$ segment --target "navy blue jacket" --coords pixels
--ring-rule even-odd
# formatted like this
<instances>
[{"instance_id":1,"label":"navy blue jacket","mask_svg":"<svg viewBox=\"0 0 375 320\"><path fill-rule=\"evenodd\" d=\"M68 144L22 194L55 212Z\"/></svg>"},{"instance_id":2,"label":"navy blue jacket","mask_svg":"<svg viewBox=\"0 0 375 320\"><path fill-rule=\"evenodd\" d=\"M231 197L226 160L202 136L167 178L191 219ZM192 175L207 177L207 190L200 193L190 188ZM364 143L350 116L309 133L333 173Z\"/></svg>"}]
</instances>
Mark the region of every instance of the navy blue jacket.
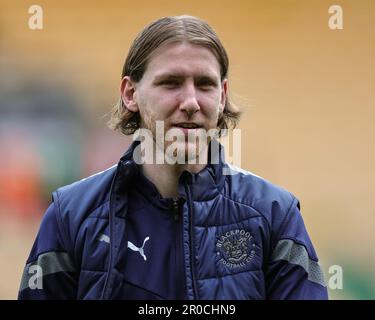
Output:
<instances>
[{"instance_id":1,"label":"navy blue jacket","mask_svg":"<svg viewBox=\"0 0 375 320\"><path fill-rule=\"evenodd\" d=\"M211 163L198 173L183 172L179 180L179 188L181 232L180 240L184 282L182 287L185 293L179 298L192 299L327 299L327 291L318 259L303 222L298 201L291 193L249 172L234 167L220 160L218 164ZM19 291L19 299L123 299L129 255L135 252L129 249L129 232L125 232L131 212L138 206L131 198L135 183L141 183L139 168L133 159L133 151L137 143L133 143L118 164L102 172L59 189L53 193L53 201L44 215L38 234L26 264ZM146 259L147 253L138 251L138 259ZM154 275L163 281L163 271ZM140 295L145 300L156 296ZM148 240L142 238L145 249ZM135 245L141 249L142 241Z\"/></svg>"}]
</instances>

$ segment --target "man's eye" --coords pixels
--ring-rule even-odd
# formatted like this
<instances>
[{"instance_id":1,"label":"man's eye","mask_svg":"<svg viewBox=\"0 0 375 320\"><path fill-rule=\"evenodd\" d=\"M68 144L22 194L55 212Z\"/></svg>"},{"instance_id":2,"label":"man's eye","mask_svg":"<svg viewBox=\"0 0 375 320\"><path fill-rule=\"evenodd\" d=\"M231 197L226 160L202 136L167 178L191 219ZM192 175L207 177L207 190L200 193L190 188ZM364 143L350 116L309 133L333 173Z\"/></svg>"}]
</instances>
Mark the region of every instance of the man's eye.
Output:
<instances>
[{"instance_id":1,"label":"man's eye","mask_svg":"<svg viewBox=\"0 0 375 320\"><path fill-rule=\"evenodd\" d=\"M162 81L160 84L164 86L171 87L175 87L179 85L180 83L176 80L164 80L166 81Z\"/></svg>"},{"instance_id":2,"label":"man's eye","mask_svg":"<svg viewBox=\"0 0 375 320\"><path fill-rule=\"evenodd\" d=\"M206 89L210 89L211 87L215 87L215 84L213 82L209 81L202 81L197 84L199 88Z\"/></svg>"}]
</instances>

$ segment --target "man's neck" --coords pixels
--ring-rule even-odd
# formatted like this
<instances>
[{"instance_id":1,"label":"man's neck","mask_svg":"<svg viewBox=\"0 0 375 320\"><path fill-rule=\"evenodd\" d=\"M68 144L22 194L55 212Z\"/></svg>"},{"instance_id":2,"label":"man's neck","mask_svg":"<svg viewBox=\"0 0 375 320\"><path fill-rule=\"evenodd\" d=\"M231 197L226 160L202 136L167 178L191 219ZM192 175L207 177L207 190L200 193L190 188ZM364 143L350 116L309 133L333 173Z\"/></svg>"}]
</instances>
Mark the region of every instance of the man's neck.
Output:
<instances>
[{"instance_id":1,"label":"man's neck","mask_svg":"<svg viewBox=\"0 0 375 320\"><path fill-rule=\"evenodd\" d=\"M141 169L142 173L154 184L159 192L163 198L178 198L178 184L179 178L183 171L188 171L193 173L197 173L205 168L207 164L207 160L203 161L199 161L203 163L191 164L173 164L175 165L167 164L142 164ZM204 153L207 154L207 149Z\"/></svg>"}]
</instances>

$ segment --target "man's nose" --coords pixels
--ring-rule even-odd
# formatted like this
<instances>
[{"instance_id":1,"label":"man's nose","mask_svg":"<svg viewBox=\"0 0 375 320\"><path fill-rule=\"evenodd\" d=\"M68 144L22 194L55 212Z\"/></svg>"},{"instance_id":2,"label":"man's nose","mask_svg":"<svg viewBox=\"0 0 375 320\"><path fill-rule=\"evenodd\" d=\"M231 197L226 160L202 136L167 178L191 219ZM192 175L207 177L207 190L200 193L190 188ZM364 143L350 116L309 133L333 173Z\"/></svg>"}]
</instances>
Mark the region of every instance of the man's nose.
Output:
<instances>
[{"instance_id":1,"label":"man's nose","mask_svg":"<svg viewBox=\"0 0 375 320\"><path fill-rule=\"evenodd\" d=\"M194 83L186 83L183 87L183 89L181 95L180 107L179 108L181 111L186 112L189 118L195 113L200 110L200 107L197 98L196 93L196 89Z\"/></svg>"}]
</instances>

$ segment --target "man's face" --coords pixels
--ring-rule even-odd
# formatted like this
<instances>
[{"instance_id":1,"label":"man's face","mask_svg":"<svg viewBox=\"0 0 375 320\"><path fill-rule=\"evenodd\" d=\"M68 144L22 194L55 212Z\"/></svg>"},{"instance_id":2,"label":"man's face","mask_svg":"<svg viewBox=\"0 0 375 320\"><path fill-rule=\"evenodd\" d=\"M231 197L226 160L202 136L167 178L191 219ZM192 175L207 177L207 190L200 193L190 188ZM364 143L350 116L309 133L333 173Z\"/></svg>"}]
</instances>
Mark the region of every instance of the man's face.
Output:
<instances>
[{"instance_id":1,"label":"man's face","mask_svg":"<svg viewBox=\"0 0 375 320\"><path fill-rule=\"evenodd\" d=\"M174 127L187 136L189 131L194 134L198 128L207 130L216 128L219 115L223 110L225 104L227 88L227 80L221 81L220 72L220 66L214 54L207 48L185 42L165 44L157 49L152 55L149 61L145 72L141 80L135 84L133 96L133 108L139 109L141 120L141 127L150 130L156 138L156 121L164 121L164 128L165 132ZM185 152L194 147L185 142ZM165 148L172 142L165 142Z\"/></svg>"}]
</instances>

